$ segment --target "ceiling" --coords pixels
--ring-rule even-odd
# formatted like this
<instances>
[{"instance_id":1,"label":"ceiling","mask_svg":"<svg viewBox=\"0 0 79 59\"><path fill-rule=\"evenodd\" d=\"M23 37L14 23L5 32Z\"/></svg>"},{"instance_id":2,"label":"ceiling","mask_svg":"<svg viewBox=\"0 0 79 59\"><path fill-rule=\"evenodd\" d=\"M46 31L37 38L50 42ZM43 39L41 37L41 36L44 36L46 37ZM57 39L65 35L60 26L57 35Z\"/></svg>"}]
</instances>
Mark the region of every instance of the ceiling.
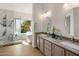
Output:
<instances>
[{"instance_id":1,"label":"ceiling","mask_svg":"<svg viewBox=\"0 0 79 59\"><path fill-rule=\"evenodd\" d=\"M0 9L6 9L10 10L15 11L26 13L32 14L32 3L0 3Z\"/></svg>"}]
</instances>

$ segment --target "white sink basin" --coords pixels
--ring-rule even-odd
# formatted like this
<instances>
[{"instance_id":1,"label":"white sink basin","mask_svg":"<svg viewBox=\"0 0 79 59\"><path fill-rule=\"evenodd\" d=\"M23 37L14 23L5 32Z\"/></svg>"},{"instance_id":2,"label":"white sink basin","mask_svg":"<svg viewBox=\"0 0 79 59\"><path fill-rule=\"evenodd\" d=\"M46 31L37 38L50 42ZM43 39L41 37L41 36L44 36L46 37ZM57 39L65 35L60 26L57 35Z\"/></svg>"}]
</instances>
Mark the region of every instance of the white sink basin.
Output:
<instances>
[{"instance_id":1,"label":"white sink basin","mask_svg":"<svg viewBox=\"0 0 79 59\"><path fill-rule=\"evenodd\" d=\"M73 43L69 42L61 42L61 44L62 44L69 47L74 49L79 50L79 46Z\"/></svg>"}]
</instances>

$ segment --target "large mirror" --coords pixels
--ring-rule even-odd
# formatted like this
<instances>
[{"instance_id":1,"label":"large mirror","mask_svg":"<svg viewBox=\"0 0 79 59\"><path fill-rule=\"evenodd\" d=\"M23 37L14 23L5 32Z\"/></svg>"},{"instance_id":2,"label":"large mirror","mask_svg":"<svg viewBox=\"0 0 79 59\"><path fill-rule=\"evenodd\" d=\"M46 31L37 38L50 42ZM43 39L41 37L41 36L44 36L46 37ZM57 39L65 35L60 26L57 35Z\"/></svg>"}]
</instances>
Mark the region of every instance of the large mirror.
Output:
<instances>
[{"instance_id":1,"label":"large mirror","mask_svg":"<svg viewBox=\"0 0 79 59\"><path fill-rule=\"evenodd\" d=\"M65 26L68 33L69 34L76 37L79 37L79 7L76 7L74 8L67 13L65 17Z\"/></svg>"}]
</instances>

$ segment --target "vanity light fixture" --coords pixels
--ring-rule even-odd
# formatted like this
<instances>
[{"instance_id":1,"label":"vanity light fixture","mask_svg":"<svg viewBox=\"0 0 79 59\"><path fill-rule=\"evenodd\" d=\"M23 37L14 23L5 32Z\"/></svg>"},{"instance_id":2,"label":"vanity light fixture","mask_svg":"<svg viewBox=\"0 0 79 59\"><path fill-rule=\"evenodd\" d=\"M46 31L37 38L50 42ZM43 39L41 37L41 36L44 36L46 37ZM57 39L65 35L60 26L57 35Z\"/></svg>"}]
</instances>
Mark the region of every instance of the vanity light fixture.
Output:
<instances>
[{"instance_id":1,"label":"vanity light fixture","mask_svg":"<svg viewBox=\"0 0 79 59\"><path fill-rule=\"evenodd\" d=\"M47 12L41 15L41 17L50 17L51 15L51 11L47 11Z\"/></svg>"},{"instance_id":2,"label":"vanity light fixture","mask_svg":"<svg viewBox=\"0 0 79 59\"><path fill-rule=\"evenodd\" d=\"M46 17L48 15L45 13L40 16L42 17Z\"/></svg>"},{"instance_id":3,"label":"vanity light fixture","mask_svg":"<svg viewBox=\"0 0 79 59\"><path fill-rule=\"evenodd\" d=\"M47 17L50 17L52 13L53 12L49 11L47 13Z\"/></svg>"}]
</instances>

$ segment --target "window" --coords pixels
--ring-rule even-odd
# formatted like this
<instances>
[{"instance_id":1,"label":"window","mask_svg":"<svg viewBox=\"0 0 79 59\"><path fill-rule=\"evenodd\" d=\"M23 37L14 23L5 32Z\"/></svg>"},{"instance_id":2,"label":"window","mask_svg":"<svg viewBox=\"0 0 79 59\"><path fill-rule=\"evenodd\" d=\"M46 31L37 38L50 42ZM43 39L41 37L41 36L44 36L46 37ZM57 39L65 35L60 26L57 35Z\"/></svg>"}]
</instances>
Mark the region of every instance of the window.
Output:
<instances>
[{"instance_id":1,"label":"window","mask_svg":"<svg viewBox=\"0 0 79 59\"><path fill-rule=\"evenodd\" d=\"M23 23L21 25L21 33L26 33L27 35L31 35L32 33L31 22L31 20L25 20L27 21L23 21Z\"/></svg>"}]
</instances>

